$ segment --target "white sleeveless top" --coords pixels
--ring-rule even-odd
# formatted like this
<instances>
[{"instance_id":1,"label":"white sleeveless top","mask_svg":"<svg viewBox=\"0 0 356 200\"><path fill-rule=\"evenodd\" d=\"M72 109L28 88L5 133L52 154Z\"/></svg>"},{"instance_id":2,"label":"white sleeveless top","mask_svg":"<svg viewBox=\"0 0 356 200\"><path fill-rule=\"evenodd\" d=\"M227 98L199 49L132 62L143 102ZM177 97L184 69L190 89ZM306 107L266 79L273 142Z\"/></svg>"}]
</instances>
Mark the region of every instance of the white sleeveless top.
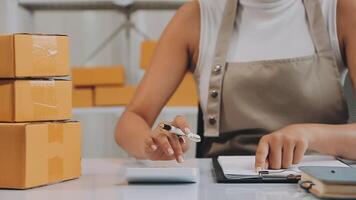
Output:
<instances>
[{"instance_id":1,"label":"white sleeveless top","mask_svg":"<svg viewBox=\"0 0 356 200\"><path fill-rule=\"evenodd\" d=\"M305 10L302 0L240 0L240 4L238 14L235 22L237 27L233 33L227 58L227 62L243 62L278 59L301 57L311 55L315 53L314 47L308 27ZM201 27L199 53L199 59L194 74L198 87L200 102L203 110L205 110L207 105L210 71L213 62L214 52L218 33L226 0L199 0L200 4L201 18ZM338 60L338 66L341 73L340 81L343 81L347 70L342 59L338 41L336 21L337 0L318 0L321 2L323 14L327 24L332 45Z\"/></svg>"}]
</instances>

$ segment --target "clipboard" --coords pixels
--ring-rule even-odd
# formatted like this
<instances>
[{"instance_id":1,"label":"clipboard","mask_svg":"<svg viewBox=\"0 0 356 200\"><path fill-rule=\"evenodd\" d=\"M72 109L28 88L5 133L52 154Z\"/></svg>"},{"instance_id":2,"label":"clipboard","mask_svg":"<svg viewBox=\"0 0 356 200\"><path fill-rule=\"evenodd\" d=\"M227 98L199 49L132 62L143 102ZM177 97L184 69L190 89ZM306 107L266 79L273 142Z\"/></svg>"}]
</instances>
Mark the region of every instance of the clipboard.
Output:
<instances>
[{"instance_id":1,"label":"clipboard","mask_svg":"<svg viewBox=\"0 0 356 200\"><path fill-rule=\"evenodd\" d=\"M239 177L237 175L236 178L230 178L226 177L218 161L218 157L214 157L213 159L212 157L212 161L215 177L217 183L298 183L299 179L301 178L297 176L293 177L286 177L274 176L276 177L263 175L263 173L257 176L245 176L243 175Z\"/></svg>"},{"instance_id":2,"label":"clipboard","mask_svg":"<svg viewBox=\"0 0 356 200\"><path fill-rule=\"evenodd\" d=\"M254 172L250 173L250 165L253 165L254 160L254 156L222 156L222 160L219 159L219 157L213 158L212 162L215 174L216 181L219 183L297 183L301 178L301 171L297 168L304 166L318 166L341 167L351 167L337 158L331 156L317 155L306 155L303 159L299 164L295 166L288 169L274 170L265 170L258 173ZM224 167L221 166L219 160L225 163ZM224 172L223 168L228 170Z\"/></svg>"}]
</instances>

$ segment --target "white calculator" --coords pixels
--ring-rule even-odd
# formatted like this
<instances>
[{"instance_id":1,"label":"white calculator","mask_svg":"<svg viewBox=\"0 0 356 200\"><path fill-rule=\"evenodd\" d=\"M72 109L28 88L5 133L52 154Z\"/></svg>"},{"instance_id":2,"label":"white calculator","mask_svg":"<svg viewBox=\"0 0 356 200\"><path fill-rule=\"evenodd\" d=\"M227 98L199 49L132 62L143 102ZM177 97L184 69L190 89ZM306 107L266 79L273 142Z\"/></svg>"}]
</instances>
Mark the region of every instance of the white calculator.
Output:
<instances>
[{"instance_id":1,"label":"white calculator","mask_svg":"<svg viewBox=\"0 0 356 200\"><path fill-rule=\"evenodd\" d=\"M197 183L199 180L199 168L192 163L178 164L173 161L138 161L131 165L126 168L126 179L128 183Z\"/></svg>"}]
</instances>

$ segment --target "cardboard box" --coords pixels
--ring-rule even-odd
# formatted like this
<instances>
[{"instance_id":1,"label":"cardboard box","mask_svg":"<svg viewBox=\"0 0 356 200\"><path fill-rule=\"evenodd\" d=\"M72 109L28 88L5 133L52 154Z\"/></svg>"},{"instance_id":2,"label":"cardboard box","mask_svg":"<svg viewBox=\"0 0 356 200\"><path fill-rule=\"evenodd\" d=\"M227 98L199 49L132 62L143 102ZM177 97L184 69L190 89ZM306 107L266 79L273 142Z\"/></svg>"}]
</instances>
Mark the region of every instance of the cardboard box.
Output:
<instances>
[{"instance_id":1,"label":"cardboard box","mask_svg":"<svg viewBox=\"0 0 356 200\"><path fill-rule=\"evenodd\" d=\"M42 35L20 34L16 34L12 35L8 35L0 36L0 78L36 77L69 76L69 40L67 36L61 35Z\"/></svg>"},{"instance_id":2,"label":"cardboard box","mask_svg":"<svg viewBox=\"0 0 356 200\"><path fill-rule=\"evenodd\" d=\"M102 66L104 67L86 67L88 68L82 67L76 67L72 68L72 73L73 85L76 87L90 86L105 85L123 85L125 81L125 71L123 66L116 66L108 67Z\"/></svg>"},{"instance_id":3,"label":"cardboard box","mask_svg":"<svg viewBox=\"0 0 356 200\"><path fill-rule=\"evenodd\" d=\"M99 87L95 87L95 105L98 106L113 106L117 105L126 106L131 100L134 95L136 88L135 86L97 86Z\"/></svg>"},{"instance_id":4,"label":"cardboard box","mask_svg":"<svg viewBox=\"0 0 356 200\"><path fill-rule=\"evenodd\" d=\"M197 106L198 104L198 97L196 89L196 85L192 74L191 73L187 73L182 82L174 94L169 101L168 100L167 106Z\"/></svg>"},{"instance_id":5,"label":"cardboard box","mask_svg":"<svg viewBox=\"0 0 356 200\"><path fill-rule=\"evenodd\" d=\"M73 88L73 107L77 108L86 107L93 107L94 105L94 88L90 87L86 88Z\"/></svg>"},{"instance_id":6,"label":"cardboard box","mask_svg":"<svg viewBox=\"0 0 356 200\"><path fill-rule=\"evenodd\" d=\"M134 95L136 88L135 86L99 86L95 88L95 93L94 91L95 101L95 106L125 106L129 104ZM168 100L167 106L198 106L198 97L195 82L192 74L188 72L180 85L169 101Z\"/></svg>"},{"instance_id":7,"label":"cardboard box","mask_svg":"<svg viewBox=\"0 0 356 200\"><path fill-rule=\"evenodd\" d=\"M148 40L141 43L141 61L140 65L142 69L146 69L148 68L150 64L155 51L155 49L157 45L157 41Z\"/></svg>"},{"instance_id":8,"label":"cardboard box","mask_svg":"<svg viewBox=\"0 0 356 200\"><path fill-rule=\"evenodd\" d=\"M59 80L0 80L0 92L1 96L0 101L0 122L22 122L39 121L62 120L66 120L72 118L71 108L72 110L72 86L71 81Z\"/></svg>"},{"instance_id":9,"label":"cardboard box","mask_svg":"<svg viewBox=\"0 0 356 200\"><path fill-rule=\"evenodd\" d=\"M25 189L77 178L81 175L81 135L80 124L77 122L67 122L65 123L0 123L0 188L21 189Z\"/></svg>"}]
</instances>

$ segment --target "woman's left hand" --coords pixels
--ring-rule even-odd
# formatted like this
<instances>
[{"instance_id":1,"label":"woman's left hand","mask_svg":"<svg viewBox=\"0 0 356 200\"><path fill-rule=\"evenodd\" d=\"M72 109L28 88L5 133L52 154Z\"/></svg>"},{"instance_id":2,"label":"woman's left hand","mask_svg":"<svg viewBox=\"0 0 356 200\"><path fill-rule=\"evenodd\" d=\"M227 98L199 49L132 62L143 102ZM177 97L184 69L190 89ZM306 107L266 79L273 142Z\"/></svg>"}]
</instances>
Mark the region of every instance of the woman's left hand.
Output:
<instances>
[{"instance_id":1,"label":"woman's left hand","mask_svg":"<svg viewBox=\"0 0 356 200\"><path fill-rule=\"evenodd\" d=\"M257 171L268 168L275 169L287 168L294 164L298 164L302 159L313 139L313 134L310 129L308 132L308 125L299 124L297 125L291 125L270 134L262 137L259 143L256 154L255 166Z\"/></svg>"}]
</instances>

